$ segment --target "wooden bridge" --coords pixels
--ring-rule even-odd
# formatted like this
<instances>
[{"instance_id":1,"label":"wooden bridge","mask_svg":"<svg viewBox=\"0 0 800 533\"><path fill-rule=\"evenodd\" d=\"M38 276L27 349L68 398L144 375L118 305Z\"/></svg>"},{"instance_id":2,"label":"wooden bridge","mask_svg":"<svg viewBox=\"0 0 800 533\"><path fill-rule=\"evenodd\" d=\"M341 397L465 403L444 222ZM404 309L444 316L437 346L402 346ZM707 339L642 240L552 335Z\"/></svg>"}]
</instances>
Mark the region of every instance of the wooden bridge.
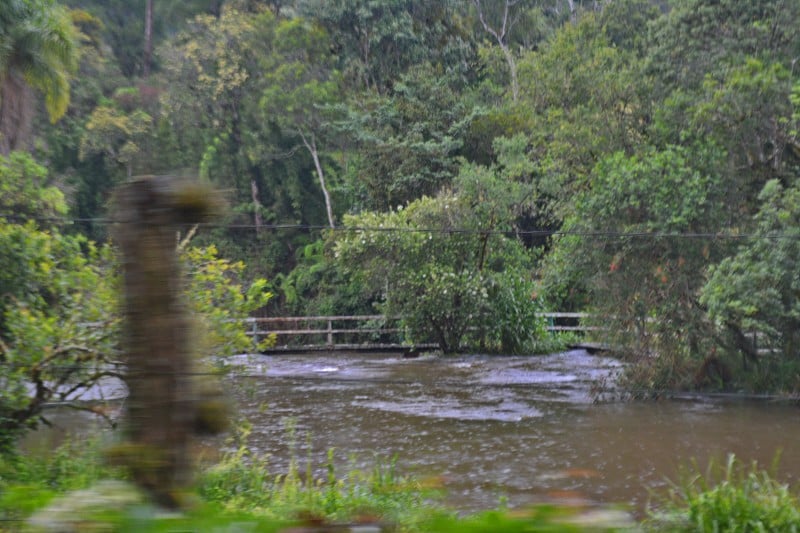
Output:
<instances>
[{"instance_id":1,"label":"wooden bridge","mask_svg":"<svg viewBox=\"0 0 800 533\"><path fill-rule=\"evenodd\" d=\"M430 343L411 345L400 341L402 331L399 318L382 315L351 315L347 316L271 317L258 317L246 319L248 325L247 332L253 339L255 344L269 336L276 336L276 341L274 346L266 350L266 353L279 353L325 351L393 351L430 350L438 348L436 344ZM538 316L547 319L547 330L554 333L567 331L584 332L598 328L580 325L581 320L589 315L583 313L542 313Z\"/></svg>"}]
</instances>

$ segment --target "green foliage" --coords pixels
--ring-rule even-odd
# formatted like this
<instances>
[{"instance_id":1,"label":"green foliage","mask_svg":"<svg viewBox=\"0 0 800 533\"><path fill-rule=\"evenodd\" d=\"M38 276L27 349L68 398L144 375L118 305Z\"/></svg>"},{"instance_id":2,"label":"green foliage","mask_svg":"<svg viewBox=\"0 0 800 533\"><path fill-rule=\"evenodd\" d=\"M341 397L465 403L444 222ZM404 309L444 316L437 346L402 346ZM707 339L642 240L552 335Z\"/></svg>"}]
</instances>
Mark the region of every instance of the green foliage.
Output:
<instances>
[{"instance_id":1,"label":"green foliage","mask_svg":"<svg viewBox=\"0 0 800 533\"><path fill-rule=\"evenodd\" d=\"M301 19L278 21L274 30L274 54L259 57L261 67L265 70L264 88L260 102L266 120L282 123L290 130L309 131L318 131L325 119L326 107L341 100L342 96L340 92L337 78L338 74L332 67L332 58L329 52L329 38L322 28Z\"/></svg>"},{"instance_id":2,"label":"green foliage","mask_svg":"<svg viewBox=\"0 0 800 533\"><path fill-rule=\"evenodd\" d=\"M335 76L324 62L328 55L324 32L312 24L281 19L268 11L245 12L230 4L225 6L219 16L203 15L190 20L188 30L177 35L162 50L165 82L169 88L162 96L163 133L173 152L181 154L185 166L198 168L200 176L226 192L232 208L224 221L231 224L256 226L251 232L240 228L220 229L202 237L204 244L215 244L226 257L247 261L250 277L259 277L289 270L293 264L295 250L310 241L304 231L283 230L277 240L257 229L264 224L319 224L326 220L325 203L311 150L305 150L301 132L316 150L318 161L325 174L335 185L335 168L327 151L325 130L317 128L325 112L314 105L333 97ZM295 50L279 40L279 35L302 48ZM278 98L291 109L273 105L272 97ZM289 83L285 89L277 90L273 83ZM312 103L303 100L308 96L316 98Z\"/></svg>"},{"instance_id":3,"label":"green foliage","mask_svg":"<svg viewBox=\"0 0 800 533\"><path fill-rule=\"evenodd\" d=\"M577 211L573 201L575 195L591 187L589 180L593 167L604 157L616 152L632 155L646 140L646 127L651 109L649 79L643 75L641 61L633 51L615 46L613 40L620 36L606 33L615 29L594 13L583 17L575 24L565 25L538 50L526 54L519 59L520 99L513 111L525 118L524 131L528 132L541 189L550 197L550 208L560 221ZM645 28L636 26L635 31L644 32Z\"/></svg>"},{"instance_id":4,"label":"green foliage","mask_svg":"<svg viewBox=\"0 0 800 533\"><path fill-rule=\"evenodd\" d=\"M324 31L299 19L280 22L275 30L275 55L262 57L262 67L268 73L265 77L265 87L259 105L266 121L277 124L291 136L297 136L314 161L316 173L325 201L329 225L335 225L332 205L320 156L321 149L328 144L323 128L334 119L332 104L341 99L343 94L338 80L339 74L331 68L332 62L328 49L329 41Z\"/></svg>"},{"instance_id":5,"label":"green foliage","mask_svg":"<svg viewBox=\"0 0 800 533\"><path fill-rule=\"evenodd\" d=\"M145 0L64 0L63 3L71 7L84 10L105 23L100 30L98 37L108 44L109 52L113 53L112 59L126 78L133 79L142 74L144 49L144 30ZM153 2L153 40L156 45L185 27L187 20L200 13L218 13L220 2L216 0L187 0L179 2ZM159 66L159 58L155 57L155 68Z\"/></svg>"},{"instance_id":6,"label":"green foliage","mask_svg":"<svg viewBox=\"0 0 800 533\"><path fill-rule=\"evenodd\" d=\"M97 437L64 442L55 449L46 454L30 454L10 453L0 454L0 518L8 520L19 519L29 516L34 510L44 507L56 494L85 488L103 478L120 476L120 472L104 465L100 458L100 453L106 439Z\"/></svg>"},{"instance_id":7,"label":"green foliage","mask_svg":"<svg viewBox=\"0 0 800 533\"><path fill-rule=\"evenodd\" d=\"M24 428L36 425L43 406L50 401L75 399L86 388L103 377L117 375L119 320L116 313L116 279L110 272L111 257L109 248L98 248L84 239L40 230L32 223L24 225L0 224L0 262L3 266L3 274L0 278L3 316L0 320L0 357L4 363L0 368L0 379L4 384L0 397L0 433L5 447Z\"/></svg>"},{"instance_id":8,"label":"green foliage","mask_svg":"<svg viewBox=\"0 0 800 533\"><path fill-rule=\"evenodd\" d=\"M14 84L6 83L9 79L19 76L30 86L44 92L47 111L52 121L58 120L66 111L69 101L70 88L69 81L77 66L77 51L75 29L66 10L53 0L5 1L0 10L0 95L4 100L13 100L21 95L11 94ZM8 134L6 121L14 117L3 114L0 132ZM6 106L4 110L14 109Z\"/></svg>"},{"instance_id":9,"label":"green foliage","mask_svg":"<svg viewBox=\"0 0 800 533\"><path fill-rule=\"evenodd\" d=\"M228 355L266 348L274 343L274 338L270 337L262 340L259 345L254 347L252 339L245 333L242 323L251 313L264 307L273 295L267 290L267 281L259 278L243 288L240 279L245 265L241 262L235 262L219 257L215 246L202 248L189 247L182 255L187 267L189 278L188 295L192 310L200 324L197 330L205 332L202 352L218 355Z\"/></svg>"},{"instance_id":10,"label":"green foliage","mask_svg":"<svg viewBox=\"0 0 800 533\"><path fill-rule=\"evenodd\" d=\"M576 514L573 510L544 505L533 507L523 512L511 514L498 511L489 511L473 516L461 518L449 516L439 516L426 523L423 530L430 533L483 532L489 531L501 533L510 533L534 531L557 533L564 533L586 531L605 531L604 527L591 527L585 528L569 523L569 519Z\"/></svg>"},{"instance_id":11,"label":"green foliage","mask_svg":"<svg viewBox=\"0 0 800 533\"><path fill-rule=\"evenodd\" d=\"M697 293L704 282L703 267L722 251L702 240L678 236L682 234L713 233L723 224L726 214L719 198L725 196L725 186L719 173L720 151L712 146L698 146L691 149L672 145L662 150L652 149L641 155L629 157L620 152L607 157L595 167L591 189L576 199L576 215L567 221L566 229L574 234L557 240L546 273L548 286L580 280L584 283L602 325L610 328L608 341L637 358L628 375L638 377L631 384L634 388L667 389L678 386L690 386L694 369L685 363L687 358L696 357L710 348L708 328L703 309L697 304Z\"/></svg>"},{"instance_id":12,"label":"green foliage","mask_svg":"<svg viewBox=\"0 0 800 533\"><path fill-rule=\"evenodd\" d=\"M101 447L105 439L93 438L86 441L66 442L47 457L27 456L0 456L0 520L27 520L34 529L96 528L105 530L158 532L214 529L258 532L283 531L289 526L304 527L371 527L375 525L406 532L507 531L612 531L633 526L627 514L605 509L583 513L581 509L543 505L512 511L501 509L461 518L437 504L441 496L436 487L399 474L394 461L376 460L374 467L364 471L350 470L341 475L335 468L333 450L320 469L309 463L301 473L296 457L286 474L270 474L265 457L254 455L243 445L224 456L220 462L203 470L197 481L197 501L183 514L167 514L145 502L143 495L129 483L121 481L121 471L103 465ZM246 438L246 425L238 436ZM316 479L312 471L325 472Z\"/></svg>"},{"instance_id":13,"label":"green foliage","mask_svg":"<svg viewBox=\"0 0 800 533\"><path fill-rule=\"evenodd\" d=\"M104 377L121 377L121 339L119 305L119 282L112 250L109 246L99 246L84 237L65 235L54 229L44 230L32 220L18 224L3 220L0 224L0 362L0 448L7 450L20 433L40 423L44 406L52 401L73 402ZM263 307L271 296L264 280L257 280L244 289L239 280L244 265L219 258L214 248L187 250L186 255L190 270L190 302L208 337L202 353L227 354L252 349L252 342L245 334L243 320L251 311ZM28 155L16 154L0 160L0 189L10 191L3 201L22 217L39 218L62 214L65 209L62 195L56 188L44 186L46 173Z\"/></svg>"},{"instance_id":14,"label":"green foliage","mask_svg":"<svg viewBox=\"0 0 800 533\"><path fill-rule=\"evenodd\" d=\"M275 279L276 290L282 298L281 307L285 313L295 316L325 316L371 314L376 310L371 306L375 298L374 292L365 288L358 273L352 274L331 260L333 243L329 240L321 239L298 249L297 258L297 266L285 275L279 274Z\"/></svg>"},{"instance_id":15,"label":"green foliage","mask_svg":"<svg viewBox=\"0 0 800 533\"><path fill-rule=\"evenodd\" d=\"M64 216L67 212L67 206L64 195L59 189L49 184L46 169L34 161L30 155L22 152L13 152L6 158L0 158L0 208L3 216L11 219L16 222L33 218L51 218ZM46 226L48 221L39 221L44 222Z\"/></svg>"},{"instance_id":16,"label":"green foliage","mask_svg":"<svg viewBox=\"0 0 800 533\"><path fill-rule=\"evenodd\" d=\"M759 331L761 347L776 349L781 360L794 361L800 356L800 339L797 332L800 327L800 302L798 298L800 283L795 265L800 261L800 246L798 242L800 219L800 191L796 186L786 189L775 179L766 184L760 196L761 208L755 218L757 225L754 238L743 242L735 255L728 257L711 269L710 276L701 296L702 303L707 306L709 315L721 331L721 337L727 341L722 347L736 354L748 348L735 340L744 332ZM782 372L773 372L776 381L768 384L770 389L797 390L800 384L796 367L790 373L785 366ZM774 363L768 359L766 365Z\"/></svg>"},{"instance_id":17,"label":"green foliage","mask_svg":"<svg viewBox=\"0 0 800 533\"><path fill-rule=\"evenodd\" d=\"M377 460L373 468L363 471L353 470L340 475L335 469L333 451L329 452L327 464L319 465L325 474L322 478L314 478L311 473L317 466L309 464L301 471L295 456L288 472L279 475L269 472L266 457L255 455L242 445L225 454L220 462L205 468L197 477L197 494L200 499L184 517L159 518L155 509L148 507L132 487L108 481L121 479L121 471L104 465L102 457L103 438L93 438L87 441L66 442L47 456L0 455L0 519L24 519L37 510L37 520L78 520L118 525L120 529L137 526L137 531L172 531L180 525L207 528L209 524L229 525L236 522L248 531L272 531L308 516L324 523L347 523L365 519L400 526L404 530L419 531L419 525L440 508L434 502L435 492L413 479L399 474L394 461ZM53 513L43 510L58 495L61 503L53 508ZM58 517L58 509L69 511L71 507L81 512ZM235 438L246 438L248 430L245 424Z\"/></svg>"},{"instance_id":18,"label":"green foliage","mask_svg":"<svg viewBox=\"0 0 800 533\"><path fill-rule=\"evenodd\" d=\"M536 314L547 311L536 297L536 287L525 275L518 272L505 272L495 278L490 290L488 317L496 317L492 320L486 321L488 338L493 339L502 353L524 353L532 351L540 353L559 350L550 350L555 346L563 348L563 342L549 342L545 320Z\"/></svg>"},{"instance_id":19,"label":"green foliage","mask_svg":"<svg viewBox=\"0 0 800 533\"><path fill-rule=\"evenodd\" d=\"M357 183L366 193L368 207L382 210L393 209L425 195L434 195L451 185L461 163L457 156L464 154L463 145L471 124L483 114L482 110L463 96L459 81L454 74L427 63L411 68L398 79L390 95L371 95L358 106L350 106L346 116L336 126L356 142L358 157L355 162Z\"/></svg>"},{"instance_id":20,"label":"green foliage","mask_svg":"<svg viewBox=\"0 0 800 533\"><path fill-rule=\"evenodd\" d=\"M795 532L800 522L800 510L797 497L786 485L776 481L773 473L760 469L755 462L748 467L731 454L723 466L712 463L704 474L690 471L661 498L646 525L648 530L657 531L716 532Z\"/></svg>"},{"instance_id":21,"label":"green foliage","mask_svg":"<svg viewBox=\"0 0 800 533\"><path fill-rule=\"evenodd\" d=\"M525 175L528 165L521 159L513 157L524 144L510 140L505 145L499 141L497 148L501 153L500 164L490 168L465 163L456 181L457 189L434 198L424 197L388 214L368 213L345 218L345 224L354 229L335 235L335 260L356 279L361 279L366 290L382 294L387 315L402 317L412 342L436 342L444 352L454 352L468 345L477 348L517 353L529 349L535 336L543 333L543 322L533 314L539 309L532 299L534 285L530 274L531 258L519 241L504 235L503 231L512 231L515 217L528 209L533 196L529 186L515 180Z\"/></svg>"},{"instance_id":22,"label":"green foliage","mask_svg":"<svg viewBox=\"0 0 800 533\"><path fill-rule=\"evenodd\" d=\"M721 0L717 2L706 2L702 0L691 0L682 2L673 2L672 9L653 23L650 41L649 68L657 77L662 87L669 91L677 87L683 87L690 90L702 84L707 73L717 72L743 64L746 57L766 58L771 57L787 66L793 59L799 38L793 29L800 15L800 6L793 2L778 4L769 0L757 0L743 4L735 0Z\"/></svg>"},{"instance_id":23,"label":"green foliage","mask_svg":"<svg viewBox=\"0 0 800 533\"><path fill-rule=\"evenodd\" d=\"M412 66L429 63L465 76L464 67L468 65L473 53L473 44L466 36L464 15L457 4L443 0L436 0L420 3L409 0L306 0L300 3L300 10L302 14L321 23L332 37L334 49L339 52L340 68L352 90L387 93L397 79Z\"/></svg>"},{"instance_id":24,"label":"green foliage","mask_svg":"<svg viewBox=\"0 0 800 533\"><path fill-rule=\"evenodd\" d=\"M668 143L711 141L728 152L727 171L730 195L724 199L731 210L744 215L739 222L740 231L747 231L747 224L757 209L759 192L768 180L778 178L787 183L793 179L798 161L793 126L791 96L794 59L799 41L792 29L800 18L800 7L795 2L779 6L773 2L761 1L744 4L727 0L713 3L692 1L675 5L668 15L654 21L646 69L653 77L653 87L662 104L655 108L654 134Z\"/></svg>"},{"instance_id":25,"label":"green foliage","mask_svg":"<svg viewBox=\"0 0 800 533\"><path fill-rule=\"evenodd\" d=\"M434 263L418 267L415 271L406 272L396 284L390 298L387 310L390 314L399 313L403 318L403 323L409 330L410 341L417 343L424 342L429 339L433 339L444 353L460 352L468 328L487 312L488 292L484 286L484 279L478 272L471 270L455 270L448 266Z\"/></svg>"},{"instance_id":26,"label":"green foliage","mask_svg":"<svg viewBox=\"0 0 800 533\"><path fill-rule=\"evenodd\" d=\"M115 162L126 167L128 178L132 175L133 162L141 150L140 144L143 137L149 130L152 124L152 117L139 108L128 112L115 105L109 104L101 104L93 110L85 125L85 131L80 143L79 156L82 161L95 154L101 154L107 156ZM132 96L138 95L138 91L134 90Z\"/></svg>"},{"instance_id":27,"label":"green foliage","mask_svg":"<svg viewBox=\"0 0 800 533\"><path fill-rule=\"evenodd\" d=\"M103 22L86 11L76 10L70 13L74 24L78 30L79 56L78 71L70 86L70 105L65 116L55 124L50 124L45 117L37 116L34 125L37 136L35 156L41 161L46 161L51 177L63 184L68 196L70 215L83 220L75 225L86 235L97 240L105 238L105 226L88 219L100 218L105 215L106 203L111 187L124 177L125 169L120 167L118 162L99 153L95 153L82 159L79 156L81 140L86 134L85 125L96 105L111 105L114 88L125 83L114 61L108 46L102 37Z\"/></svg>"},{"instance_id":28,"label":"green foliage","mask_svg":"<svg viewBox=\"0 0 800 533\"><path fill-rule=\"evenodd\" d=\"M92 436L66 440L53 450L49 450L45 453L32 453L24 454L18 452L0 457L2 468L1 482L4 489L15 484L39 487L57 492L63 492L85 488L102 478L119 476L121 472L104 464L100 457L103 449L108 443L108 433L98 433Z\"/></svg>"}]
</instances>

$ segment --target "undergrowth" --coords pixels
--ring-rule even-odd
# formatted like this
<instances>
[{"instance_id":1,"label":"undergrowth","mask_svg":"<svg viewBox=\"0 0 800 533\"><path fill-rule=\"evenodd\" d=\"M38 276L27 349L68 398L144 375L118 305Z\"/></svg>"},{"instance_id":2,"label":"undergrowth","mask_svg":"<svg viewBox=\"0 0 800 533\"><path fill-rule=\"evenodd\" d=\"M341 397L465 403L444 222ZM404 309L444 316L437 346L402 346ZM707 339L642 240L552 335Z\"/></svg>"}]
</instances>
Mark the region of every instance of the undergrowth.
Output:
<instances>
[{"instance_id":1,"label":"undergrowth","mask_svg":"<svg viewBox=\"0 0 800 533\"><path fill-rule=\"evenodd\" d=\"M274 474L269 471L267 458L254 453L241 443L234 451L225 454L221 461L201 474L198 481L198 493L204 501L215 503L230 511L245 511L269 518L304 517L327 522L344 522L377 520L412 528L441 508L436 503L439 495L434 487L426 487L417 480L398 474L395 460L376 458L375 465L368 471L352 469L343 474L336 472L334 450L329 450L322 470L326 474L322 477L314 477L315 468L310 457L306 461L305 468L301 469L292 443L290 447L291 459L287 473ZM248 429L246 425L237 439L244 442ZM290 427L290 442L294 442L293 431Z\"/></svg>"},{"instance_id":2,"label":"undergrowth","mask_svg":"<svg viewBox=\"0 0 800 533\"><path fill-rule=\"evenodd\" d=\"M616 531L627 530L705 532L797 532L800 528L800 511L796 495L772 473L758 468L757 464L744 465L731 454L723 465L714 464L701 474L696 466L684 472L667 492L657 497L648 519L637 527L624 512L605 507L587 509L540 505L519 509L497 509L465 517L441 507L439 489L398 473L394 460L377 460L371 469L337 472L333 450L319 469L308 460L302 467L293 452L288 471L278 474L270 472L267 459L238 444L219 461L197 474L196 500L186 513L169 515L149 505L136 488L124 481L124 472L105 466L101 458L105 440L99 437L67 442L48 456L0 455L0 531L27 531L26 520L50 530L80 531L88 525L104 531L217 531L260 532L283 531L291 527L307 527L309 531L344 530L354 524L370 524L373 530L442 533L456 532L591 531ZM246 441L246 424L238 435L239 443Z\"/></svg>"},{"instance_id":3,"label":"undergrowth","mask_svg":"<svg viewBox=\"0 0 800 533\"><path fill-rule=\"evenodd\" d=\"M58 494L86 488L100 479L109 478L121 479L125 476L121 470L108 466L100 459L106 440L101 434L77 440L67 440L50 454L37 454L29 456L16 451L10 453L0 454L0 519L11 521L30 515L32 511L45 506Z\"/></svg>"},{"instance_id":4,"label":"undergrowth","mask_svg":"<svg viewBox=\"0 0 800 533\"><path fill-rule=\"evenodd\" d=\"M646 526L651 531L669 531L729 533L768 532L796 532L800 530L800 510L797 497L786 484L782 484L775 479L775 465L772 472L762 469L755 462L749 465L744 464L731 454L723 465L712 462L704 474L695 466L682 474L678 482L672 484L668 491L656 499L656 507L652 510Z\"/></svg>"}]
</instances>

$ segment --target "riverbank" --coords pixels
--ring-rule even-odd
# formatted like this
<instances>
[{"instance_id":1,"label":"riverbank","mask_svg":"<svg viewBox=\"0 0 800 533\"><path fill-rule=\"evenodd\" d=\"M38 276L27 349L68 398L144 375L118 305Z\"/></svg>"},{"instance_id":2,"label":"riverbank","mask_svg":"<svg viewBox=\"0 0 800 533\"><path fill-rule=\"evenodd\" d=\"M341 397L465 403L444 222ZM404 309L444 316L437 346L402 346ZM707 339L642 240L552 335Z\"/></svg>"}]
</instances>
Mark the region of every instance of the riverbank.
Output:
<instances>
[{"instance_id":1,"label":"riverbank","mask_svg":"<svg viewBox=\"0 0 800 533\"><path fill-rule=\"evenodd\" d=\"M226 454L221 461L201 468L187 510L179 513L162 511L148 504L145 496L124 480L124 472L107 466L101 458L104 440L96 437L66 444L47 457L13 456L0 457L0 531L176 531L326 532L341 531L403 532L630 531L672 532L677 531L793 531L800 519L797 494L756 465L743 464L730 455L727 461L703 475L693 471L657 496L657 505L644 521L637 522L620 507L595 505L578 499L508 509L504 506L467 515L457 513L443 505L440 486L401 474L394 461L376 462L371 469L338 472L329 459L326 478L314 479L295 457L292 470L278 475L267 470L266 463L244 447Z\"/></svg>"}]
</instances>

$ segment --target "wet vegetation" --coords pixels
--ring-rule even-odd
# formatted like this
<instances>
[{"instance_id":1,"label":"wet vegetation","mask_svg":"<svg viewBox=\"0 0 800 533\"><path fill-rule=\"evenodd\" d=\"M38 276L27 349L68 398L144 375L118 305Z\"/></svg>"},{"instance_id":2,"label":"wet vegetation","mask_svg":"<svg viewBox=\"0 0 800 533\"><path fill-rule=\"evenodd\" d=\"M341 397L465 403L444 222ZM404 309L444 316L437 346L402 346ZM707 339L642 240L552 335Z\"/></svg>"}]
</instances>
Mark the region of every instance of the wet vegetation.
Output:
<instances>
[{"instance_id":1,"label":"wet vegetation","mask_svg":"<svg viewBox=\"0 0 800 533\"><path fill-rule=\"evenodd\" d=\"M434 482L401 475L392 460L378 461L371 470L336 472L331 449L327 465L313 465L294 455L290 471L278 474L268 471L266 458L255 456L245 447L233 445L220 461L205 465L197 474L195 497L185 514L166 514L147 503L143 495L127 482L124 471L105 466L102 457L108 442L101 438L67 442L47 456L4 455L0 464L0 531L28 531L25 520L37 531L80 531L87 527L118 531L222 530L259 531L333 531L352 526L373 527L380 531L435 532L476 531L651 531L722 532L749 531L792 532L800 522L798 493L774 479L775 467L767 471L756 464L747 465L730 455L725 463L712 463L703 471L693 465L669 489L653 493L648 518L638 524L618 508L581 504L571 506L540 504L512 510L503 508L461 517L441 506L443 490ZM245 424L237 435L244 439L247 431ZM326 475L314 477L320 466Z\"/></svg>"},{"instance_id":2,"label":"wet vegetation","mask_svg":"<svg viewBox=\"0 0 800 533\"><path fill-rule=\"evenodd\" d=\"M777 463L769 470L762 469L756 464L746 465L731 454L724 464L713 463L702 473L696 466L684 472L682 478L665 493L660 495L646 527L655 531L766 531L785 532L796 531L800 522L800 510L797 493L774 479Z\"/></svg>"},{"instance_id":3,"label":"wet vegetation","mask_svg":"<svg viewBox=\"0 0 800 533\"><path fill-rule=\"evenodd\" d=\"M175 390L129 376L125 353L160 360L159 351L146 348L147 331L160 331L182 355L222 356L253 349L243 329L247 316L381 314L399 318L398 342L436 344L442 353L532 354L562 347L565 339L548 336L543 311L586 311L593 338L628 362L621 383L633 397L654 398L685 390L796 396L800 387L800 239L800 82L795 67L799 45L800 2L706 0L352 0L13 0L0 2L0 454L3 458L0 501L14 521L54 495L115 473L59 452L45 466L19 456L16 439L45 422L45 408L55 402L107 416L102 408L82 402L80 395L109 378L162 390ZM197 520L213 507L270 521L269 512L293 514L301 501L314 520L356 520L361 505L408 529L563 527L560 509L541 508L520 518L502 512L464 520L444 515L421 526L427 499L414 483L387 470L314 482L295 471L270 479L257 459L241 448L205 474ZM795 521L793 496L759 472L735 477L730 463L725 480L714 486L688 486L672 515L691 509L674 527L725 529L724 515L744 528L780 530ZM120 232L136 202L110 202L112 193L138 175L155 175L153 194L137 205L153 209L141 224L166 244L161 261L142 247L131 254L150 266L179 265L187 274L184 316L182 280L152 269L140 278L161 277L177 327L166 333L140 308L123 324L123 279L136 259L119 260ZM166 227L157 197L181 176L203 182L186 188ZM193 375L214 373L186 359L158 377L194 391ZM229 208L212 222L195 216L215 190L223 191ZM213 391L202 427L224 429L224 408ZM155 465L134 480L149 479L164 458L145 445L118 455L145 457ZM165 500L180 508L185 503L159 482ZM766 491L748 506L750 491ZM262 486L268 500L252 500ZM121 484L124 499L138 497Z\"/></svg>"},{"instance_id":4,"label":"wet vegetation","mask_svg":"<svg viewBox=\"0 0 800 533\"><path fill-rule=\"evenodd\" d=\"M797 244L798 90L794 64L800 8L795 2L674 2L655 0L447 1L193 0L187 2L64 0L26 0L7 3L0 12L5 53L0 64L0 143L7 231L52 230L55 242L79 237L91 271L100 260L90 252L107 241L115 209L107 202L114 187L136 174L194 175L225 192L230 208L221 221L184 232L198 248L213 246L224 260L244 264L243 284L266 278L275 297L258 312L269 315L393 315L402 319L398 341L436 343L445 352L534 353L544 348L541 311L588 311L598 340L617 349L630 363L627 383L646 397L684 390L794 394L797 387ZM9 268L2 306L20 300L19 288L38 273ZM65 333L63 345L83 345L84 331ZM54 288L42 287L33 292L53 292L48 304L67 304ZM3 324L2 337L9 350L17 337ZM64 264L66 276L85 267ZM25 180L48 194L40 199ZM21 261L8 251L3 264ZM34 238L25 249L43 245Z\"/></svg>"}]
</instances>

